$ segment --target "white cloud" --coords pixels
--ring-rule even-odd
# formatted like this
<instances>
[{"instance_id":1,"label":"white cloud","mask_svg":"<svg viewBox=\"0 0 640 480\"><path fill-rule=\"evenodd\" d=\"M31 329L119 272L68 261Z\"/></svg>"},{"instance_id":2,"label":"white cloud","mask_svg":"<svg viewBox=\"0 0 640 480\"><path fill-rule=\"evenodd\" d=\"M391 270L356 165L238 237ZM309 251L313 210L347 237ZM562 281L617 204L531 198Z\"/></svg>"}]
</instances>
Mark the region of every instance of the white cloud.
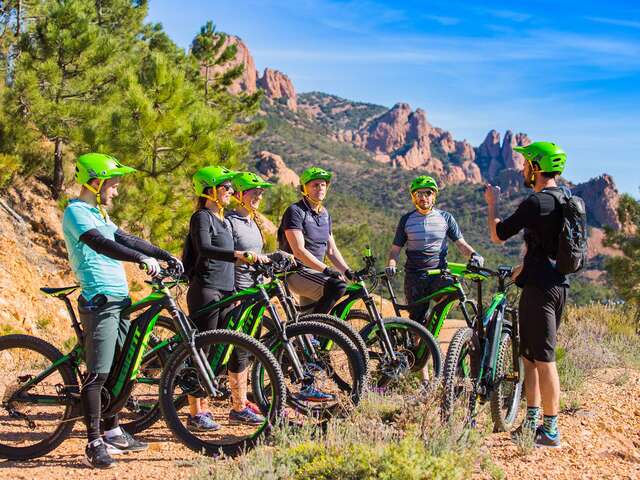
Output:
<instances>
[{"instance_id":1,"label":"white cloud","mask_svg":"<svg viewBox=\"0 0 640 480\"><path fill-rule=\"evenodd\" d=\"M597 23L619 26L627 27L635 29L640 29L640 21L629 20L613 18L601 17L584 17L588 20Z\"/></svg>"},{"instance_id":2,"label":"white cloud","mask_svg":"<svg viewBox=\"0 0 640 480\"><path fill-rule=\"evenodd\" d=\"M454 17L445 16L431 15L423 15L422 18L435 21L440 24L444 26L451 26L459 24L461 21L461 19Z\"/></svg>"}]
</instances>

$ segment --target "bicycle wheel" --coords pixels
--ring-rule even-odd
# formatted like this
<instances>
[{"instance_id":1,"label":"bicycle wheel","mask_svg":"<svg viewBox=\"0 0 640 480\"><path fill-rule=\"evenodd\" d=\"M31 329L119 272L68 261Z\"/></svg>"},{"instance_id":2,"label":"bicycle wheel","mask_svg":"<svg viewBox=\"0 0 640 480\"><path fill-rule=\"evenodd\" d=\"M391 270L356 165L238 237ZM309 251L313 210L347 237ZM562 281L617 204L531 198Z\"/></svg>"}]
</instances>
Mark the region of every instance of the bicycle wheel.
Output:
<instances>
[{"instance_id":1,"label":"bicycle wheel","mask_svg":"<svg viewBox=\"0 0 640 480\"><path fill-rule=\"evenodd\" d=\"M125 406L119 413L121 427L131 434L136 434L152 426L161 416L160 406L158 401L160 377L163 369L169 357L176 347L176 342L170 340L176 336L175 328L171 319L167 317L159 317L149 340L148 346L142 361L134 388Z\"/></svg>"},{"instance_id":2,"label":"bicycle wheel","mask_svg":"<svg viewBox=\"0 0 640 480\"><path fill-rule=\"evenodd\" d=\"M46 341L35 337L24 335L8 335L0 337L0 452L0 458L15 460L23 460L39 457L53 450L70 435L76 420L80 418L79 391L76 375L69 362L64 361L52 368L48 374L21 393L16 393L21 386L35 378L63 357L62 353Z\"/></svg>"},{"instance_id":3,"label":"bicycle wheel","mask_svg":"<svg viewBox=\"0 0 640 480\"><path fill-rule=\"evenodd\" d=\"M429 385L436 385L442 372L442 359L439 345L432 335L425 327L414 321L399 317L388 317L383 320L383 324L388 336L395 355L395 360L385 353L380 327L375 323L369 324L361 333L369 350L369 354L371 361L371 384L378 387L386 387L406 376L411 372L421 371L425 382Z\"/></svg>"},{"instance_id":4,"label":"bicycle wheel","mask_svg":"<svg viewBox=\"0 0 640 480\"><path fill-rule=\"evenodd\" d=\"M473 416L475 408L475 400L473 396L474 385L477 380L477 349L474 343L474 331L470 328L464 327L455 333L449 345L443 369L443 397L442 410L444 419L448 421L457 405L461 405L465 410L465 416L468 421Z\"/></svg>"},{"instance_id":5,"label":"bicycle wheel","mask_svg":"<svg viewBox=\"0 0 640 480\"><path fill-rule=\"evenodd\" d=\"M213 330L196 334L195 339L195 347L209 353L209 358L214 358L217 353L225 350L227 346L232 346L234 350L247 352L254 364L259 365L270 387L269 400L261 410L266 419L259 425L238 425L228 418L232 405L227 385L226 368L220 368L214 380L214 386L217 390L216 395L210 396L203 385L203 380L191 357L191 352L186 344L181 343L169 359L160 379L160 407L168 428L190 449L209 455L223 454L234 455L254 446L259 438L268 434L273 426L282 418L286 392L283 375L277 361L266 347L253 338L239 332L224 330ZM214 420L219 426L217 430L193 431L186 426L190 411L186 399L188 395L208 401L208 408ZM247 384L247 388L250 393L255 386Z\"/></svg>"},{"instance_id":6,"label":"bicycle wheel","mask_svg":"<svg viewBox=\"0 0 640 480\"><path fill-rule=\"evenodd\" d=\"M365 378L368 380L370 374L369 367L369 361L370 361L368 349L362 337L356 329L350 324L342 320L335 316L326 314L310 314L299 317L301 321L307 321L323 323L333 327L337 329L347 337L355 346L363 359L363 364L365 367Z\"/></svg>"},{"instance_id":7,"label":"bicycle wheel","mask_svg":"<svg viewBox=\"0 0 640 480\"><path fill-rule=\"evenodd\" d=\"M365 381L365 370L362 358L354 344L343 334L331 326L316 322L301 321L286 327L286 335L300 363L304 377L299 378L281 340L271 335L262 339L279 361L286 379L287 395L287 403L296 410L310 417L321 420L343 413L346 406L358 404ZM268 384L262 377L262 372L259 365L255 365L252 371L252 382L256 401L261 405L269 403ZM325 398L313 397L312 392L329 395ZM321 347L329 342L333 345L329 350Z\"/></svg>"},{"instance_id":8,"label":"bicycle wheel","mask_svg":"<svg viewBox=\"0 0 640 480\"><path fill-rule=\"evenodd\" d=\"M520 359L516 358L514 363L514 355L513 340L509 330L503 331L497 357L495 377L495 385L490 398L491 412L495 432L503 432L511 429L517 417L520 405L523 383L523 379L520 373L522 369L519 365Z\"/></svg>"}]
</instances>

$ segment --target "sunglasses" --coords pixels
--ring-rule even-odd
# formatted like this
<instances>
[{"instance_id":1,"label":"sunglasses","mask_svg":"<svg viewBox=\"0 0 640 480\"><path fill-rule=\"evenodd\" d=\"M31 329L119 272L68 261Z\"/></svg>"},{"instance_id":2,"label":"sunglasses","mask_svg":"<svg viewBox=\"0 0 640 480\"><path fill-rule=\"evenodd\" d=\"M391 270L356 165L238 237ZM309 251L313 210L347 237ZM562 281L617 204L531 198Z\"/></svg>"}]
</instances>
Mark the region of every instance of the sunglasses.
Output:
<instances>
[{"instance_id":1,"label":"sunglasses","mask_svg":"<svg viewBox=\"0 0 640 480\"><path fill-rule=\"evenodd\" d=\"M416 197L429 197L436 194L435 193L433 190L428 189L426 190L422 190L415 192Z\"/></svg>"},{"instance_id":2,"label":"sunglasses","mask_svg":"<svg viewBox=\"0 0 640 480\"><path fill-rule=\"evenodd\" d=\"M220 187L217 188L224 188L227 192L231 191L232 192L234 191L233 187L231 183L224 183L218 186Z\"/></svg>"}]
</instances>

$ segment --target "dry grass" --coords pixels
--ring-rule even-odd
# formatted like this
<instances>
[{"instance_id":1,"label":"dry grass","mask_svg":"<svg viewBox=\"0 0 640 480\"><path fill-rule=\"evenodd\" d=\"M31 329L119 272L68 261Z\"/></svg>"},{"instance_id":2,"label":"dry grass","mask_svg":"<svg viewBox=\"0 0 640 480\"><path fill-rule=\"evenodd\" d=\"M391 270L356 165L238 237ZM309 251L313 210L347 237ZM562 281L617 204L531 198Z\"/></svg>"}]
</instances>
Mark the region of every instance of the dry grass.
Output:
<instances>
[{"instance_id":1,"label":"dry grass","mask_svg":"<svg viewBox=\"0 0 640 480\"><path fill-rule=\"evenodd\" d=\"M281 427L267 444L260 446L237 460L216 461L202 460L196 478L202 479L209 478L224 480L255 478L268 479L395 479L399 478L414 479L432 478L447 479L468 479L476 468L484 465L492 470L491 478L501 478L497 468L489 462L482 462L481 445L484 432L479 430L468 430L458 421L443 426L440 417L438 392L431 392L419 397L394 393L389 395L368 393L349 418L331 420L322 433L318 429Z\"/></svg>"}]
</instances>

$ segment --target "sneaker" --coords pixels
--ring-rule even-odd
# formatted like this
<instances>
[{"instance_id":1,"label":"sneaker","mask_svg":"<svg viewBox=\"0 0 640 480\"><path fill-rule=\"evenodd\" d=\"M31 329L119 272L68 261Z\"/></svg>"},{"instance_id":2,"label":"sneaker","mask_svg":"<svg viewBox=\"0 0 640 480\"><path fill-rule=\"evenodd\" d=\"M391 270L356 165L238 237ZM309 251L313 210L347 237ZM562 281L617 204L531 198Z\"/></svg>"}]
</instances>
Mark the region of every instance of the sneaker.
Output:
<instances>
[{"instance_id":1,"label":"sneaker","mask_svg":"<svg viewBox=\"0 0 640 480\"><path fill-rule=\"evenodd\" d=\"M536 433L536 428L535 424L528 424L523 421L521 425L511 432L511 438L513 442L518 442L521 437L525 434L529 434L533 439Z\"/></svg>"},{"instance_id":2,"label":"sneaker","mask_svg":"<svg viewBox=\"0 0 640 480\"><path fill-rule=\"evenodd\" d=\"M205 413L199 413L194 416L188 415L187 422L187 429L194 431L214 431L219 429L220 425L213 420L213 415L209 412Z\"/></svg>"},{"instance_id":3,"label":"sneaker","mask_svg":"<svg viewBox=\"0 0 640 480\"><path fill-rule=\"evenodd\" d=\"M247 401L245 405L246 408L248 408L256 414L261 415L262 415L262 413L259 407L255 404L249 401Z\"/></svg>"},{"instance_id":4,"label":"sneaker","mask_svg":"<svg viewBox=\"0 0 640 480\"><path fill-rule=\"evenodd\" d=\"M236 411L232 409L229 413L229 420L231 424L259 425L263 424L265 420L265 417L261 415L256 413L248 407L244 407L241 411Z\"/></svg>"},{"instance_id":5,"label":"sneaker","mask_svg":"<svg viewBox=\"0 0 640 480\"><path fill-rule=\"evenodd\" d=\"M122 430L122 434L110 437L105 437L104 441L107 447L112 447L120 451L120 453L133 452L146 450L148 448L148 444L137 440L130 434L124 430Z\"/></svg>"},{"instance_id":6,"label":"sneaker","mask_svg":"<svg viewBox=\"0 0 640 480\"><path fill-rule=\"evenodd\" d=\"M560 431L556 435L552 437L545 431L543 427L537 427L534 440L534 444L536 447L559 448L561 447L560 436Z\"/></svg>"},{"instance_id":7,"label":"sneaker","mask_svg":"<svg viewBox=\"0 0 640 480\"><path fill-rule=\"evenodd\" d=\"M107 450L107 446L102 439L97 439L88 444L85 449L85 457L83 460L84 464L91 468L108 469L116 466L116 462L110 455Z\"/></svg>"},{"instance_id":8,"label":"sneaker","mask_svg":"<svg viewBox=\"0 0 640 480\"><path fill-rule=\"evenodd\" d=\"M298 394L297 398L303 401L316 402L328 402L336 399L335 395L329 394L321 391L317 389L311 385L309 385L302 388Z\"/></svg>"}]
</instances>

